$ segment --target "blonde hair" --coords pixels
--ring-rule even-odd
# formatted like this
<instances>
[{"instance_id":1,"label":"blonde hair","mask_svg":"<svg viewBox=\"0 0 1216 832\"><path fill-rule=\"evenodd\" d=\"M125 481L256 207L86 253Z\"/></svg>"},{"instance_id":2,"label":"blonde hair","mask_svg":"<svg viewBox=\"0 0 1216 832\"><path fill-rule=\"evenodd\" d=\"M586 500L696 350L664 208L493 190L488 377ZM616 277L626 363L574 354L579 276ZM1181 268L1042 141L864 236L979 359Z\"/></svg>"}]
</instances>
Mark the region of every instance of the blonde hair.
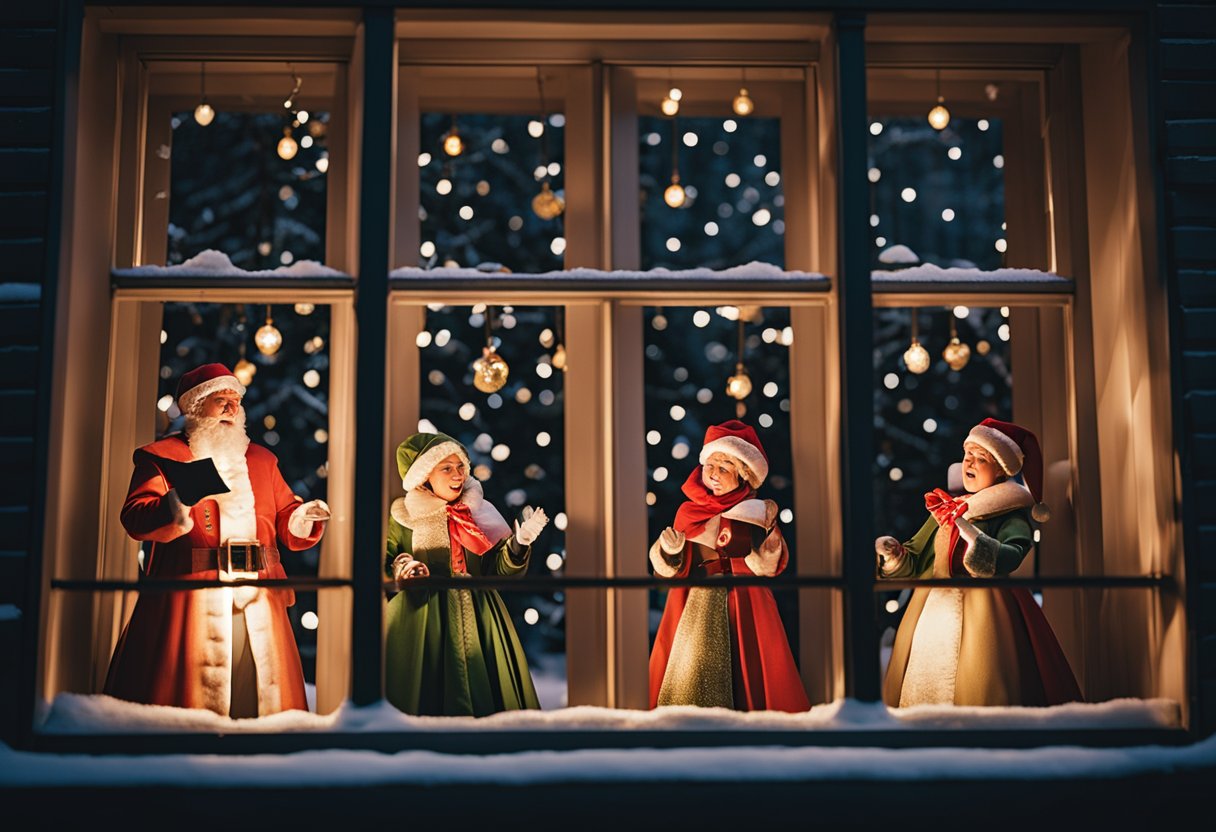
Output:
<instances>
[{"instance_id":1,"label":"blonde hair","mask_svg":"<svg viewBox=\"0 0 1216 832\"><path fill-rule=\"evenodd\" d=\"M752 489L758 489L761 481L757 473L741 459L722 451L715 451L708 457L707 461L714 460L716 457L728 463L734 470L738 478L747 483Z\"/></svg>"}]
</instances>

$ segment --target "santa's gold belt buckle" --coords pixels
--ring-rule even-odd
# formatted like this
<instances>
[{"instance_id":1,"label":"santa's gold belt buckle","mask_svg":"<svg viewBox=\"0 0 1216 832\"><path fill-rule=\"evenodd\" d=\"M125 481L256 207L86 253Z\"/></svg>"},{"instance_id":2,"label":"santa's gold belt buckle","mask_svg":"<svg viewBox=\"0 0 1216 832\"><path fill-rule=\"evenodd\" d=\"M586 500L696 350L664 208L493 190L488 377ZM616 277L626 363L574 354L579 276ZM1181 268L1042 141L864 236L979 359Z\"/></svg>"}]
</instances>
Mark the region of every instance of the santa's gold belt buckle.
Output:
<instances>
[{"instance_id":1,"label":"santa's gold belt buckle","mask_svg":"<svg viewBox=\"0 0 1216 832\"><path fill-rule=\"evenodd\" d=\"M263 561L260 542L256 540L230 540L220 550L219 554L221 561L219 565L220 569L229 573L240 572L255 573L263 569Z\"/></svg>"}]
</instances>

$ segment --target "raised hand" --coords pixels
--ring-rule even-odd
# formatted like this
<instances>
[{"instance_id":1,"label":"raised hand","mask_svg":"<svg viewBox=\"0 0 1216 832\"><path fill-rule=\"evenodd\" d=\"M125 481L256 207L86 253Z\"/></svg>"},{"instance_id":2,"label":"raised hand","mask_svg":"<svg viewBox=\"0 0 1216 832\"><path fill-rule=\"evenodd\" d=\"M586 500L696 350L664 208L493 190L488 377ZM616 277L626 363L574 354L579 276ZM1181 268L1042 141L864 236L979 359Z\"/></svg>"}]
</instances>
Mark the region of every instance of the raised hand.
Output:
<instances>
[{"instance_id":1,"label":"raised hand","mask_svg":"<svg viewBox=\"0 0 1216 832\"><path fill-rule=\"evenodd\" d=\"M661 533L659 541L661 547L666 554L671 555L676 555L680 553L684 550L686 539L683 533L675 530L669 526Z\"/></svg>"},{"instance_id":2,"label":"raised hand","mask_svg":"<svg viewBox=\"0 0 1216 832\"><path fill-rule=\"evenodd\" d=\"M548 522L548 518L542 508L533 509L529 506L524 508L521 515L522 524L519 519L515 521L515 539L518 544L525 547L530 546L536 539Z\"/></svg>"}]
</instances>

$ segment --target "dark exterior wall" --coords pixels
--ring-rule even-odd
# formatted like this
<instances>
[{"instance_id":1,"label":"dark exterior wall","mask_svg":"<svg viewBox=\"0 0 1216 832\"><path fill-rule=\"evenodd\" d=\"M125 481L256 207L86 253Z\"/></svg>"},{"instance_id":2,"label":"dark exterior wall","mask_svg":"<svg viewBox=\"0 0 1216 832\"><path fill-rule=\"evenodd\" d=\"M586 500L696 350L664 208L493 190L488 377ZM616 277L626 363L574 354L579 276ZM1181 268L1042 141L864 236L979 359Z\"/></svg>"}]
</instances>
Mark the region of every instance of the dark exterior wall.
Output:
<instances>
[{"instance_id":1,"label":"dark exterior wall","mask_svg":"<svg viewBox=\"0 0 1216 832\"><path fill-rule=\"evenodd\" d=\"M1178 423L1182 482L1184 539L1190 553L1190 624L1196 639L1199 717L1198 726L1205 735L1216 731L1216 7L1207 2L1157 5L1157 116L1163 179L1164 259L1174 294L1177 349L1181 350L1182 366L1175 371L1175 402L1181 407Z\"/></svg>"},{"instance_id":2,"label":"dark exterior wall","mask_svg":"<svg viewBox=\"0 0 1216 832\"><path fill-rule=\"evenodd\" d=\"M46 386L39 383L50 360L44 315L48 275L57 270L56 233L52 229L52 206L60 204L53 192L53 143L58 83L61 2L7 4L0 26L0 286L0 442L0 669L0 738L13 737L19 719L29 711L17 705L30 680L22 655L22 633L31 622L30 567L39 547L34 518L41 515L37 505L46 453L39 415Z\"/></svg>"}]
</instances>

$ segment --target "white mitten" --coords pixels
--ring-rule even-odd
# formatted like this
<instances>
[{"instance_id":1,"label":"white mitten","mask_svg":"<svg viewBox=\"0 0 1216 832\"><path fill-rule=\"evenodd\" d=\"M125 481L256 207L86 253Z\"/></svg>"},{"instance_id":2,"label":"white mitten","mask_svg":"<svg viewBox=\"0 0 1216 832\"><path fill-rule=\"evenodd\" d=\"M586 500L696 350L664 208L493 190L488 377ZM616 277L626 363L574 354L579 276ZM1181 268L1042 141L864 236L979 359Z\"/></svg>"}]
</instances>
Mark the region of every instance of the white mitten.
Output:
<instances>
[{"instance_id":1,"label":"white mitten","mask_svg":"<svg viewBox=\"0 0 1216 832\"><path fill-rule=\"evenodd\" d=\"M324 522L329 520L331 515L330 510L326 502L322 500L312 500L302 504L295 509L289 518L288 525L289 532L296 537L306 538L312 535L314 522Z\"/></svg>"},{"instance_id":2,"label":"white mitten","mask_svg":"<svg viewBox=\"0 0 1216 832\"><path fill-rule=\"evenodd\" d=\"M413 559L412 555L404 552L395 557L392 563L393 576L396 581L404 581L413 578L420 578L429 576L429 569L425 563Z\"/></svg>"},{"instance_id":3,"label":"white mitten","mask_svg":"<svg viewBox=\"0 0 1216 832\"><path fill-rule=\"evenodd\" d=\"M522 525L519 520L515 520L515 541L522 547L530 546L536 539L548 522L548 518L542 508L533 509L529 506L523 509L522 516Z\"/></svg>"},{"instance_id":4,"label":"white mitten","mask_svg":"<svg viewBox=\"0 0 1216 832\"><path fill-rule=\"evenodd\" d=\"M683 532L678 531L669 526L661 534L659 540L660 546L666 554L673 556L679 554L684 550L686 542L686 538Z\"/></svg>"}]
</instances>

